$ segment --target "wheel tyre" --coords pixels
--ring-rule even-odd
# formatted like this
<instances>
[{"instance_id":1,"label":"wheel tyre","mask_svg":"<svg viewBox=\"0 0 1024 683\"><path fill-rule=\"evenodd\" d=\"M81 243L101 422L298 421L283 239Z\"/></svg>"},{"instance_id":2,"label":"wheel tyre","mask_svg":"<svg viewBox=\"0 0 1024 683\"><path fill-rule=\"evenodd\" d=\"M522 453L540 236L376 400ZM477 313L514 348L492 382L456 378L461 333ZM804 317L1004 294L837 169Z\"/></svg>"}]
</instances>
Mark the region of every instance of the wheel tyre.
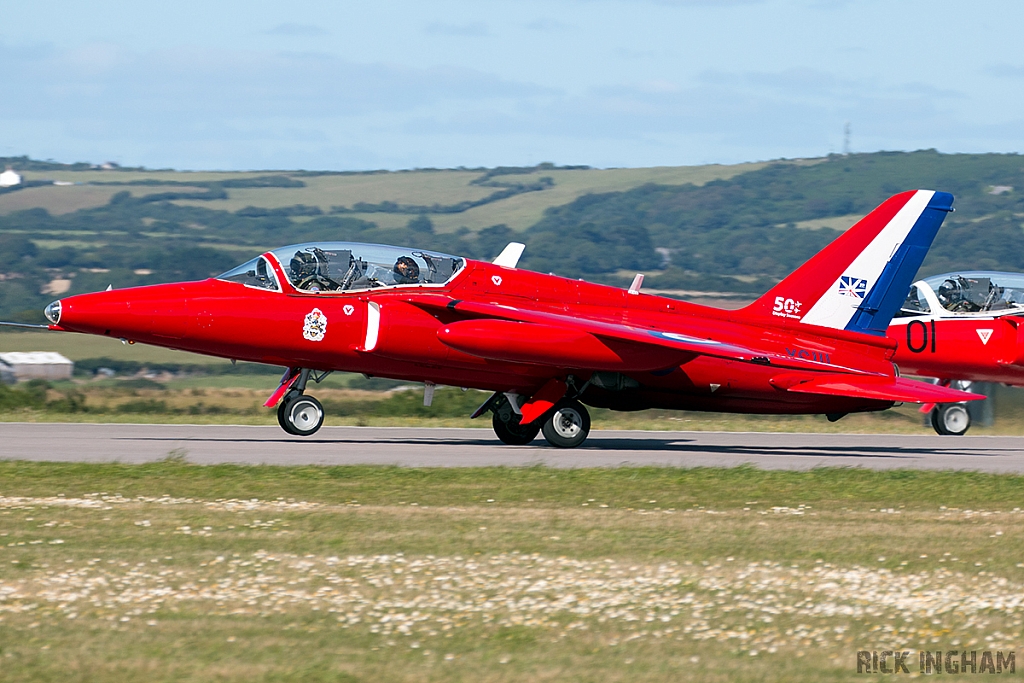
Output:
<instances>
[{"instance_id":1,"label":"wheel tyre","mask_svg":"<svg viewBox=\"0 0 1024 683\"><path fill-rule=\"evenodd\" d=\"M297 392L293 391L286 394L281 400L278 405L277 412L277 416L279 424L284 431L290 434L294 434L290 425L288 422L286 417L289 403L301 395Z\"/></svg>"},{"instance_id":2,"label":"wheel tyre","mask_svg":"<svg viewBox=\"0 0 1024 683\"><path fill-rule=\"evenodd\" d=\"M558 407L544 422L542 429L543 435L550 445L560 448L574 448L582 444L586 439L590 431L591 423L589 413L585 407L577 401L572 401Z\"/></svg>"},{"instance_id":3,"label":"wheel tyre","mask_svg":"<svg viewBox=\"0 0 1024 683\"><path fill-rule=\"evenodd\" d=\"M962 435L966 433L971 425L971 418L966 406L962 404L948 404L934 408L931 414L931 423L936 432L941 435Z\"/></svg>"},{"instance_id":4,"label":"wheel tyre","mask_svg":"<svg viewBox=\"0 0 1024 683\"><path fill-rule=\"evenodd\" d=\"M284 423L288 424L287 432L299 436L308 436L314 434L322 426L324 419L323 407L318 400L310 396L301 395L286 403L284 411Z\"/></svg>"},{"instance_id":5,"label":"wheel tyre","mask_svg":"<svg viewBox=\"0 0 1024 683\"><path fill-rule=\"evenodd\" d=\"M508 445L526 445L533 441L536 437L540 429L536 423L524 426L517 423L507 422L503 421L498 413L492 414L492 426L495 433L499 440ZM513 414L513 419L518 421L519 417Z\"/></svg>"}]
</instances>

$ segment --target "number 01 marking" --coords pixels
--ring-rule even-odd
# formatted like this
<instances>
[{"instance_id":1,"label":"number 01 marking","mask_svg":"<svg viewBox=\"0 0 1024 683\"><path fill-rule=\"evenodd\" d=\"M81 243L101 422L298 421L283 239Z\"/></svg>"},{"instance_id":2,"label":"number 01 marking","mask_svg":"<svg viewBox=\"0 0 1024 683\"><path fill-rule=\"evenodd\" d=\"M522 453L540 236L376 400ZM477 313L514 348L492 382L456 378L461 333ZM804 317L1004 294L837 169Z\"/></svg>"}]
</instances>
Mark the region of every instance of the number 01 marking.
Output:
<instances>
[{"instance_id":1,"label":"number 01 marking","mask_svg":"<svg viewBox=\"0 0 1024 683\"><path fill-rule=\"evenodd\" d=\"M932 353L936 353L936 328L934 320L930 321L930 332L929 325L920 320L914 320L907 324L907 347L913 353L921 353L928 349ZM915 344L915 336L920 336L920 344ZM920 328L919 334L915 335L915 328Z\"/></svg>"}]
</instances>

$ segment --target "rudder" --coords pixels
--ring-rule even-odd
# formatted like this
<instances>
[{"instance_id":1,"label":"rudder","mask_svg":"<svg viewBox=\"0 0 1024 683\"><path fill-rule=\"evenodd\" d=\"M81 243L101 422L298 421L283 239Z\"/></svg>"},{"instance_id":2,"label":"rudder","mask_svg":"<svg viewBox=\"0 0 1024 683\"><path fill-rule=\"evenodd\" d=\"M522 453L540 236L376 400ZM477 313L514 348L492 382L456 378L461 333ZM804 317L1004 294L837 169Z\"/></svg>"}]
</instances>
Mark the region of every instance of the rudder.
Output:
<instances>
[{"instance_id":1,"label":"rudder","mask_svg":"<svg viewBox=\"0 0 1024 683\"><path fill-rule=\"evenodd\" d=\"M952 211L953 195L924 189L900 193L887 200L743 311L752 316L768 316L796 320L806 324L884 336L887 326L903 301L947 213Z\"/></svg>"}]
</instances>

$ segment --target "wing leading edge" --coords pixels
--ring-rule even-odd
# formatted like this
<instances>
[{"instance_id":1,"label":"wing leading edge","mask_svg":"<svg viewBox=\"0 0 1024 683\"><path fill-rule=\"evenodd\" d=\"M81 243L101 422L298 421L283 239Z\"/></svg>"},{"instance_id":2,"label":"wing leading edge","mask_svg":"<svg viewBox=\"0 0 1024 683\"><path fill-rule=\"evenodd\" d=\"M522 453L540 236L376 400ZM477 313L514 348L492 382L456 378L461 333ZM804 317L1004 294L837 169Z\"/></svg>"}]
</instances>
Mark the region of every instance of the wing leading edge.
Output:
<instances>
[{"instance_id":1,"label":"wing leading edge","mask_svg":"<svg viewBox=\"0 0 1024 683\"><path fill-rule=\"evenodd\" d=\"M550 335L553 340L580 334L585 334L602 344L627 342L640 347L668 349L687 354L702 355L730 360L776 366L780 368L825 371L838 371L865 374L861 369L843 367L807 359L801 359L708 338L695 336L680 332L655 330L608 322L580 318L554 313L523 309L504 305L457 300L443 295L415 295L404 299L409 303L426 308L441 308L475 317L468 320L452 323L443 327L439 335L443 342L453 341L454 348L463 343L463 330L470 328L469 322L487 327L483 319L528 323L536 327L524 327L502 326L500 336L495 329L491 331L498 342L531 338L537 346L544 343L544 335ZM488 353L504 354L504 345L500 343L489 344ZM488 355L494 359L519 360L505 355ZM475 336L484 336L483 328Z\"/></svg>"}]
</instances>

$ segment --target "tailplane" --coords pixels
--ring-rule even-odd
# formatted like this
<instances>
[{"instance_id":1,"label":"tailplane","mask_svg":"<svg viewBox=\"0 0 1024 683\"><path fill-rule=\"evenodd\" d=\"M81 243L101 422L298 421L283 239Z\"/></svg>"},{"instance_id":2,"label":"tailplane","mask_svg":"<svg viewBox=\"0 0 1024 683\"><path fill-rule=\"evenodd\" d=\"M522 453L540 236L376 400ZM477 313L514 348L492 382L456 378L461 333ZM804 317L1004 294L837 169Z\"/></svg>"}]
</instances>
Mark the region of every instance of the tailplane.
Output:
<instances>
[{"instance_id":1,"label":"tailplane","mask_svg":"<svg viewBox=\"0 0 1024 683\"><path fill-rule=\"evenodd\" d=\"M805 324L884 336L889 323L901 305L947 213L952 211L953 196L949 193L919 190L901 193L887 200L743 311L752 316L769 316L800 321Z\"/></svg>"}]
</instances>

